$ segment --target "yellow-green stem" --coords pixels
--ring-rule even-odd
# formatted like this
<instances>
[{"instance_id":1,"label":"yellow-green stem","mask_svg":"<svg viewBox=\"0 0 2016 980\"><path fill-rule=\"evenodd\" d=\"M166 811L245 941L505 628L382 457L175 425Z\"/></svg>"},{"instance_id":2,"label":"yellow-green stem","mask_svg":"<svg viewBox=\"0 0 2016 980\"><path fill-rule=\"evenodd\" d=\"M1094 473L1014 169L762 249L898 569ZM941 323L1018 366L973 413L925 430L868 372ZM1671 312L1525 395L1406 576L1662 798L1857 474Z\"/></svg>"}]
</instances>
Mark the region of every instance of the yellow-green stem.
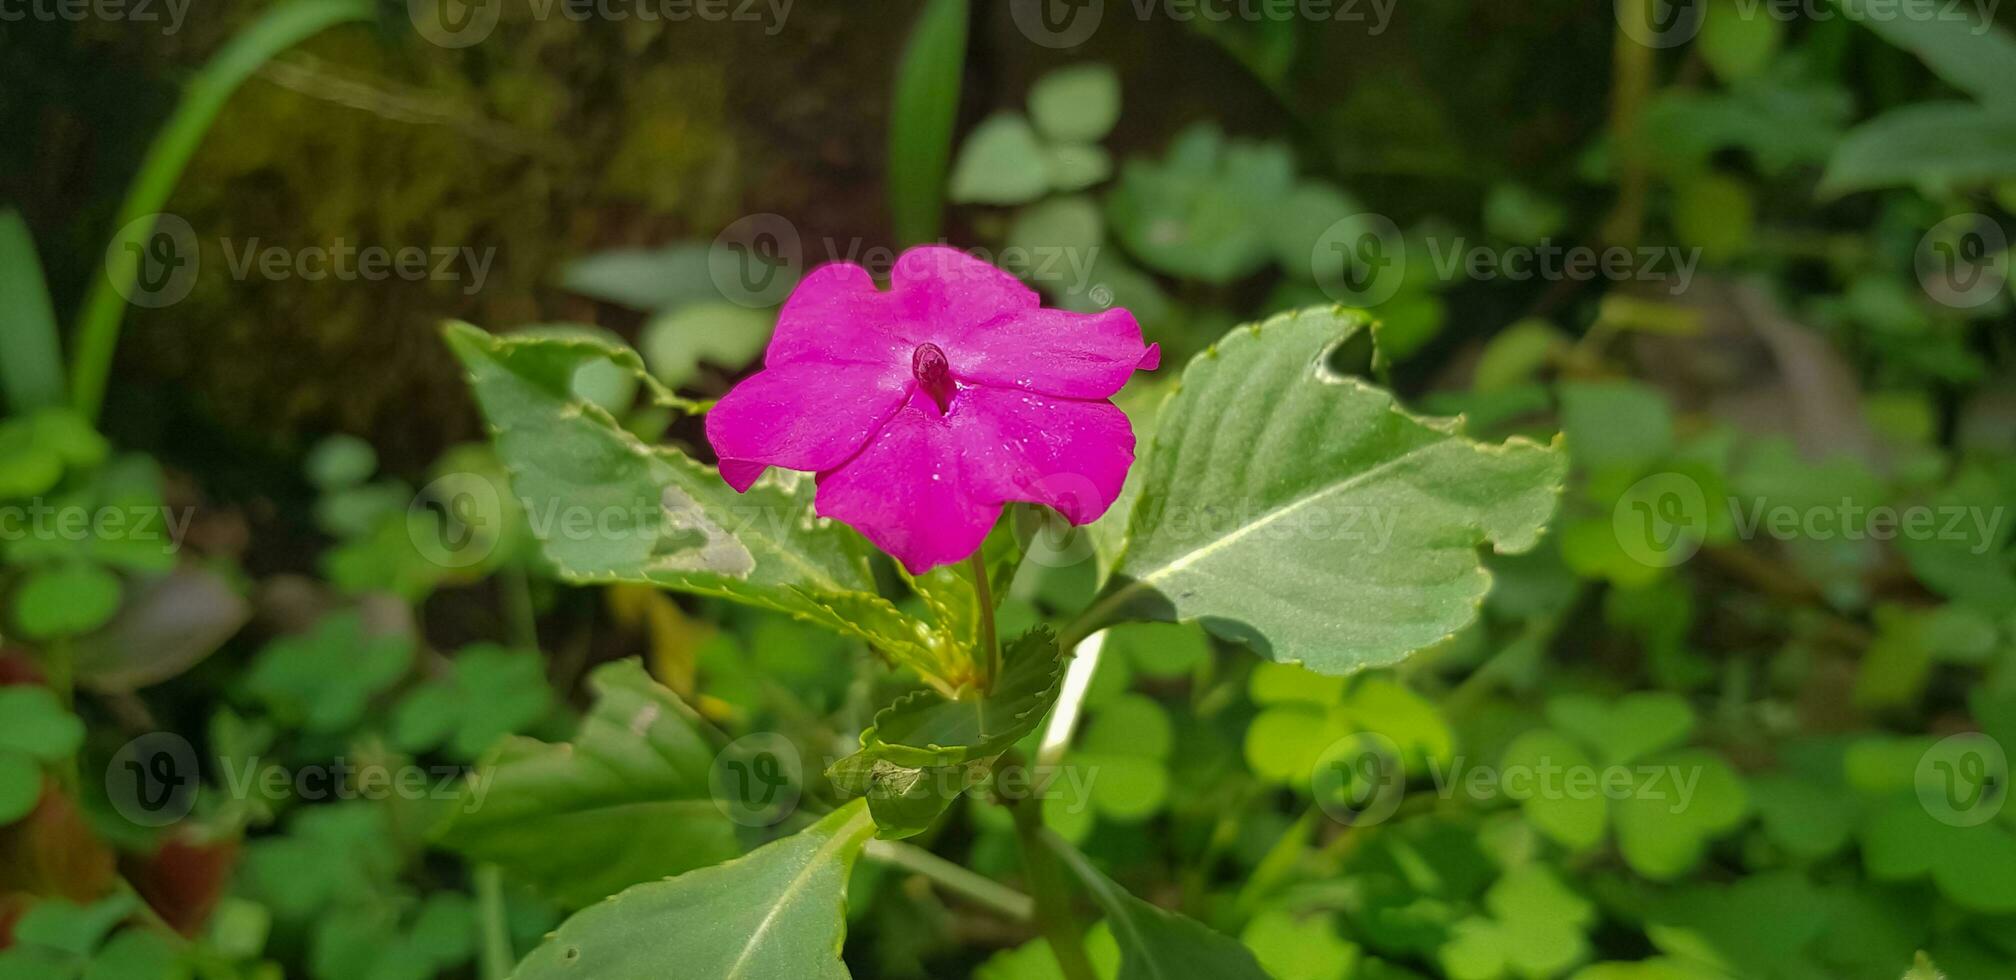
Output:
<instances>
[{"instance_id":1,"label":"yellow-green stem","mask_svg":"<svg viewBox=\"0 0 2016 980\"><path fill-rule=\"evenodd\" d=\"M986 565L981 551L976 551L969 559L978 609L980 686L983 691L991 691L1001 672L1001 657L995 623L995 609Z\"/></svg>"}]
</instances>

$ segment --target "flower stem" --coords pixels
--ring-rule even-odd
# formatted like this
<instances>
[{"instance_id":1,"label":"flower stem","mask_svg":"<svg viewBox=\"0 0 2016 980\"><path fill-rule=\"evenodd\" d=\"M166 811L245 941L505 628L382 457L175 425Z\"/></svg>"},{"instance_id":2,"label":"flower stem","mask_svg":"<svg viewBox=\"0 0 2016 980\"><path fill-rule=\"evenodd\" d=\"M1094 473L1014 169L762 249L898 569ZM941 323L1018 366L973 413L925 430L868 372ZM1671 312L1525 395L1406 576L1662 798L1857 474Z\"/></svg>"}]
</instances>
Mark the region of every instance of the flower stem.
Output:
<instances>
[{"instance_id":1,"label":"flower stem","mask_svg":"<svg viewBox=\"0 0 2016 980\"><path fill-rule=\"evenodd\" d=\"M1083 944L1084 932L1073 913L1070 889L1064 869L1044 842L1040 800L1017 798L1003 801L1011 812L1031 895L1035 903L1035 919L1055 958L1065 980L1098 980ZM1005 766L1025 765L1019 754L1011 750L1000 762Z\"/></svg>"},{"instance_id":2,"label":"flower stem","mask_svg":"<svg viewBox=\"0 0 2016 980\"><path fill-rule=\"evenodd\" d=\"M947 889L1014 920L1029 921L1034 917L1034 904L1029 897L923 849L898 842L875 839L868 842L864 855L874 861L924 876Z\"/></svg>"},{"instance_id":3,"label":"flower stem","mask_svg":"<svg viewBox=\"0 0 2016 980\"><path fill-rule=\"evenodd\" d=\"M995 623L995 607L992 597L986 564L982 554L984 548L975 552L968 558L973 578L978 614L980 656L979 661L981 690L990 692L1001 672L1001 658Z\"/></svg>"},{"instance_id":4,"label":"flower stem","mask_svg":"<svg viewBox=\"0 0 2016 980\"><path fill-rule=\"evenodd\" d=\"M485 863L475 870L475 880L481 923L481 939L479 963L481 980L504 980L517 964L508 929L501 870L497 865Z\"/></svg>"}]
</instances>

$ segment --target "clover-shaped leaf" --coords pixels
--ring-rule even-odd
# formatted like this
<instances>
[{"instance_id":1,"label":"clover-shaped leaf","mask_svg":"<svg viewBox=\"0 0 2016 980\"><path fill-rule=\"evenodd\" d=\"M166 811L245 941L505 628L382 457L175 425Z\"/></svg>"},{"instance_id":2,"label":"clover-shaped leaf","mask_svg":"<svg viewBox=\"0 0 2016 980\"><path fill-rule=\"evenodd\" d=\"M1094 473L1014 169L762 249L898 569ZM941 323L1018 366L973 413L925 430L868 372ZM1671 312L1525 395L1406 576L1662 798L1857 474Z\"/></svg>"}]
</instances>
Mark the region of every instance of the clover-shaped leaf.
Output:
<instances>
[{"instance_id":1,"label":"clover-shaped leaf","mask_svg":"<svg viewBox=\"0 0 2016 980\"><path fill-rule=\"evenodd\" d=\"M2001 914L2016 912L2016 836L1994 822L1970 826L1955 826L1935 818L1916 798L1899 798L1871 813L1860 832L1864 865L1872 878L1894 881L1931 878L1941 892L1959 906L1984 913Z\"/></svg>"},{"instance_id":2,"label":"clover-shaped leaf","mask_svg":"<svg viewBox=\"0 0 2016 980\"><path fill-rule=\"evenodd\" d=\"M122 591L118 577L97 564L78 561L36 569L29 574L14 597L14 619L24 637L40 640L79 635L94 630L108 622L119 607Z\"/></svg>"},{"instance_id":3,"label":"clover-shaped leaf","mask_svg":"<svg viewBox=\"0 0 2016 980\"><path fill-rule=\"evenodd\" d=\"M544 660L537 652L513 650L491 644L474 644L456 653L448 677L435 679L409 693L392 717L394 739L405 751L422 752L446 743L450 755L473 760L500 737L525 730L545 717L553 707L553 696L546 680Z\"/></svg>"},{"instance_id":4,"label":"clover-shaped leaf","mask_svg":"<svg viewBox=\"0 0 2016 980\"><path fill-rule=\"evenodd\" d=\"M1619 847L1626 862L1641 875L1656 880L1669 880L1688 872L1700 861L1710 840L1737 827L1749 812L1748 798L1741 778L1719 757L1705 750L1687 749L1651 758L1634 772L1650 774L1614 805Z\"/></svg>"},{"instance_id":5,"label":"clover-shaped leaf","mask_svg":"<svg viewBox=\"0 0 2016 980\"><path fill-rule=\"evenodd\" d=\"M950 177L948 194L953 201L992 204L1019 204L1035 200L1050 189L1043 144L1025 117L1014 113L1001 113L989 117L977 125L961 147Z\"/></svg>"},{"instance_id":6,"label":"clover-shaped leaf","mask_svg":"<svg viewBox=\"0 0 2016 980\"><path fill-rule=\"evenodd\" d=\"M1119 117L1121 92L1118 74L1107 64L1089 63L1057 69L1039 78L1031 87L1028 98L1030 114L1039 130L1051 140L1078 142L1097 141L1108 133Z\"/></svg>"},{"instance_id":7,"label":"clover-shaped leaf","mask_svg":"<svg viewBox=\"0 0 2016 980\"><path fill-rule=\"evenodd\" d=\"M1578 744L1561 733L1539 728L1514 738L1501 757L1500 768L1507 796L1519 802L1528 820L1547 837L1572 850L1587 850L1603 840L1609 822L1610 802L1602 793L1567 793L1561 784L1548 785L1534 777L1541 773L1594 769L1594 764Z\"/></svg>"},{"instance_id":8,"label":"clover-shaped leaf","mask_svg":"<svg viewBox=\"0 0 2016 980\"><path fill-rule=\"evenodd\" d=\"M1830 791L1825 785L1798 776L1772 775L1752 779L1748 786L1750 796L1758 812L1765 834L1789 854L1802 860L1818 860L1836 852L1849 840L1854 824L1853 809L1842 805L1841 790Z\"/></svg>"},{"instance_id":9,"label":"clover-shaped leaf","mask_svg":"<svg viewBox=\"0 0 2016 980\"><path fill-rule=\"evenodd\" d=\"M264 704L275 717L314 733L342 733L363 719L372 699L401 680L409 672L415 652L413 637L402 632L376 632L367 628L360 612L350 611L327 616L305 633L273 640L256 658L243 684L247 693Z\"/></svg>"},{"instance_id":10,"label":"clover-shaped leaf","mask_svg":"<svg viewBox=\"0 0 2016 980\"><path fill-rule=\"evenodd\" d=\"M1565 694L1548 699L1545 713L1551 726L1577 739L1608 763L1629 763L1652 753L1684 743L1694 726L1694 713L1684 698L1664 691L1635 692L1610 701L1587 695Z\"/></svg>"},{"instance_id":11,"label":"clover-shaped leaf","mask_svg":"<svg viewBox=\"0 0 2016 980\"><path fill-rule=\"evenodd\" d=\"M69 757L80 747L86 731L81 721L64 709L52 691L40 686L14 685L0 688L0 742L0 825L11 823L29 814L40 799L43 788L42 764Z\"/></svg>"}]
</instances>

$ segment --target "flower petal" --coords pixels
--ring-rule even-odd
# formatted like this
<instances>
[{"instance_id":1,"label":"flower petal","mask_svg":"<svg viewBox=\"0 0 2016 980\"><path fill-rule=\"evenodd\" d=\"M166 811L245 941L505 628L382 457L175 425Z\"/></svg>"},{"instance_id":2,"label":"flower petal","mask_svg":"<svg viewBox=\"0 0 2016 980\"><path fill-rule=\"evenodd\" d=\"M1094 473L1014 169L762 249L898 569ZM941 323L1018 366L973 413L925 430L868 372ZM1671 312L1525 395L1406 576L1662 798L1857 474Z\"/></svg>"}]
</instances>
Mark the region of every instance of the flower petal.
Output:
<instances>
[{"instance_id":1,"label":"flower petal","mask_svg":"<svg viewBox=\"0 0 2016 980\"><path fill-rule=\"evenodd\" d=\"M1039 295L1013 275L957 249L944 246L921 246L902 253L891 272L892 294L901 309L905 330L916 343L936 342L952 351L950 342L971 329L1039 307Z\"/></svg>"},{"instance_id":2,"label":"flower petal","mask_svg":"<svg viewBox=\"0 0 2016 980\"><path fill-rule=\"evenodd\" d=\"M973 383L1038 392L1067 398L1104 399L1119 391L1136 370L1153 370L1159 363L1159 348L1144 346L1138 324L1130 312L1118 308L1091 315L1037 308L969 331L945 344L955 377Z\"/></svg>"},{"instance_id":3,"label":"flower petal","mask_svg":"<svg viewBox=\"0 0 2016 980\"><path fill-rule=\"evenodd\" d=\"M961 451L967 486L976 488L990 502L1022 501L1050 505L1074 524L1084 525L1099 518L1118 496L1134 456L1134 434L1125 413L1109 402L1062 399L1025 391L978 386L962 389L949 417Z\"/></svg>"},{"instance_id":4,"label":"flower petal","mask_svg":"<svg viewBox=\"0 0 2016 980\"><path fill-rule=\"evenodd\" d=\"M927 395L916 394L865 444L860 453L834 470L820 474L816 499L816 513L851 525L915 574L965 559L977 549L998 518L1001 505L989 501L986 488L973 483L962 464L962 439Z\"/></svg>"},{"instance_id":5,"label":"flower petal","mask_svg":"<svg viewBox=\"0 0 2016 980\"><path fill-rule=\"evenodd\" d=\"M815 472L842 464L899 408L910 386L907 365L872 365L807 361L771 366L740 382L709 411L705 423L707 438L721 460L721 476L738 491L746 490L768 465Z\"/></svg>"},{"instance_id":6,"label":"flower petal","mask_svg":"<svg viewBox=\"0 0 2016 980\"><path fill-rule=\"evenodd\" d=\"M814 269L801 280L778 313L777 325L766 352L765 365L771 368L800 362L897 364L906 365L914 344L902 333L902 313L891 295L880 290L865 268L849 263L833 263Z\"/></svg>"}]
</instances>

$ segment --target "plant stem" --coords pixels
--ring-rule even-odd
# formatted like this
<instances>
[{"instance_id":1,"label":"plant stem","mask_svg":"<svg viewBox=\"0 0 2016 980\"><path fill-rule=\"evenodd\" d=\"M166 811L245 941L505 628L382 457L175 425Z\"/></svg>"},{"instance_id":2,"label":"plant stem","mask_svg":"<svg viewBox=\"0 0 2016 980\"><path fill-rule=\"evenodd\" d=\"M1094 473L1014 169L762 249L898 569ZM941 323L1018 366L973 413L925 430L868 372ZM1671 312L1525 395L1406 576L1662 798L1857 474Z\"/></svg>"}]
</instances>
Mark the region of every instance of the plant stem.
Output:
<instances>
[{"instance_id":1,"label":"plant stem","mask_svg":"<svg viewBox=\"0 0 2016 980\"><path fill-rule=\"evenodd\" d=\"M481 927L480 974L483 980L506 980L516 963L507 927L501 870L497 865L486 863L476 867L474 881L479 907Z\"/></svg>"},{"instance_id":2,"label":"plant stem","mask_svg":"<svg viewBox=\"0 0 2016 980\"><path fill-rule=\"evenodd\" d=\"M1019 921L1030 921L1035 915L1035 905L1030 897L920 848L898 842L875 839L868 842L865 854L869 859L921 875L954 892L1007 917Z\"/></svg>"},{"instance_id":3,"label":"plant stem","mask_svg":"<svg viewBox=\"0 0 2016 980\"><path fill-rule=\"evenodd\" d=\"M1084 933L1073 913L1070 889L1066 875L1056 856L1044 843L1040 803L1025 799L1003 800L1011 813L1034 903L1036 921L1058 964L1065 980L1098 980L1083 946ZM1025 765L1020 754L1012 750L1002 757L1002 766Z\"/></svg>"},{"instance_id":4,"label":"plant stem","mask_svg":"<svg viewBox=\"0 0 2016 980\"><path fill-rule=\"evenodd\" d=\"M539 650L536 614L528 575L523 567L513 564L502 570L499 576L499 584L502 591L510 640L519 649L531 651Z\"/></svg>"},{"instance_id":5,"label":"plant stem","mask_svg":"<svg viewBox=\"0 0 2016 980\"><path fill-rule=\"evenodd\" d=\"M1600 233L1606 245L1631 247L1640 237L1650 180L1649 165L1640 131L1642 111L1651 94L1654 68L1654 50L1631 36L1631 32L1622 28L1622 18L1634 18L1637 25L1650 25L1654 19L1654 0L1632 0L1618 9L1620 27L1615 33L1612 56L1613 68L1609 125L1618 177L1618 198Z\"/></svg>"},{"instance_id":6,"label":"plant stem","mask_svg":"<svg viewBox=\"0 0 2016 980\"><path fill-rule=\"evenodd\" d=\"M992 597L986 564L981 549L974 552L968 559L973 577L976 600L978 606L979 640L981 648L981 689L991 691L1001 672L1001 658L995 624L995 607Z\"/></svg>"},{"instance_id":7,"label":"plant stem","mask_svg":"<svg viewBox=\"0 0 2016 980\"><path fill-rule=\"evenodd\" d=\"M336 23L373 19L377 8L368 0L299 0L270 7L259 19L237 34L192 78L173 114L151 143L115 221L115 242L107 251L105 265L88 290L73 333L71 394L76 411L95 422L111 367L127 295L137 281L141 248L158 232L153 228L129 230L139 220L162 211L185 167L232 92L262 64L281 51Z\"/></svg>"}]
</instances>

